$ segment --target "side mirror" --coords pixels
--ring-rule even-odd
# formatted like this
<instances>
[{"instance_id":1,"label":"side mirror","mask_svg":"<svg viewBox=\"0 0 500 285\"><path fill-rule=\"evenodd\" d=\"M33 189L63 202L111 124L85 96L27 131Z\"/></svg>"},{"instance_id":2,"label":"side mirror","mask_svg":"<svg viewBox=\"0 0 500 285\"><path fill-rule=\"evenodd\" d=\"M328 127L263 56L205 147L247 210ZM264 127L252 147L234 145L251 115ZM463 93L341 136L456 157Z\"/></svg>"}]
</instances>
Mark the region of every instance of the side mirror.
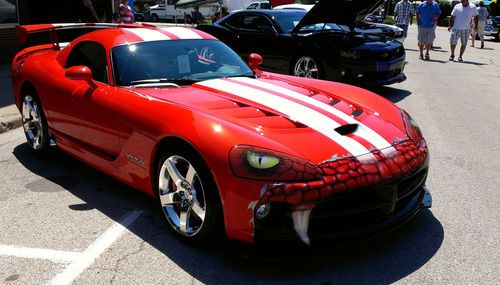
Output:
<instances>
[{"instance_id":1,"label":"side mirror","mask_svg":"<svg viewBox=\"0 0 500 285\"><path fill-rule=\"evenodd\" d=\"M251 53L248 57L248 64L250 68L254 71L258 71L258 67L263 63L263 59L260 55L255 53Z\"/></svg>"},{"instance_id":2,"label":"side mirror","mask_svg":"<svg viewBox=\"0 0 500 285\"><path fill-rule=\"evenodd\" d=\"M92 72L88 67L84 66L74 66L67 69L66 69L65 73L65 77L70 79L73 80L83 80L87 82L92 88L97 88L97 86L93 80L92 77L93 76Z\"/></svg>"}]
</instances>

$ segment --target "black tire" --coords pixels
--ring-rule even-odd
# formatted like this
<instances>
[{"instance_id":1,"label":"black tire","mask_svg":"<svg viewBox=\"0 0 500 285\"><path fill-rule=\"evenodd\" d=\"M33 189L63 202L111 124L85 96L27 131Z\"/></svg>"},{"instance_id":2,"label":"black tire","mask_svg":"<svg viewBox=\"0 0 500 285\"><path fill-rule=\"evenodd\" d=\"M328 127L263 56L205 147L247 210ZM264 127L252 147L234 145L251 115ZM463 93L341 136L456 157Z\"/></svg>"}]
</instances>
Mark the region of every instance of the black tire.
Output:
<instances>
[{"instance_id":1,"label":"black tire","mask_svg":"<svg viewBox=\"0 0 500 285\"><path fill-rule=\"evenodd\" d=\"M175 147L164 152L159 161L156 168L155 185L157 199L167 227L181 240L189 243L200 244L217 240L221 235L223 231L223 219L222 208L218 191L216 184L208 168L201 158L194 150L184 147ZM175 185L167 165L173 166L180 175L179 184ZM194 172L192 181L188 182L187 174L191 166ZM182 230L182 211L184 214L186 225ZM185 188L182 186L186 181L189 186ZM198 215L203 210L203 218ZM164 177L163 182L159 178Z\"/></svg>"},{"instance_id":2,"label":"black tire","mask_svg":"<svg viewBox=\"0 0 500 285\"><path fill-rule=\"evenodd\" d=\"M39 99L36 95L26 94L22 96L22 106L21 110L23 127L26 139L28 144L34 152L41 153L45 152L49 149L50 143L50 138L47 121L43 109L42 105Z\"/></svg>"},{"instance_id":3,"label":"black tire","mask_svg":"<svg viewBox=\"0 0 500 285\"><path fill-rule=\"evenodd\" d=\"M153 22L159 22L159 16L157 14L153 14L152 13L151 18Z\"/></svg>"}]
</instances>

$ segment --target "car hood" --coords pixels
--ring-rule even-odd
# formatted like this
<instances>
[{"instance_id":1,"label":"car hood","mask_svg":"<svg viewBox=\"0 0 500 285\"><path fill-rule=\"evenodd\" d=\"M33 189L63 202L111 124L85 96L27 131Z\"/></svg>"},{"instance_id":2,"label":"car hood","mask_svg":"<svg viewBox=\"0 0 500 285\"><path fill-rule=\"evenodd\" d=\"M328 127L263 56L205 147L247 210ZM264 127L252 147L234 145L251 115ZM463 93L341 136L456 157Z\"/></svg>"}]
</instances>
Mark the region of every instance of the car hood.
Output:
<instances>
[{"instance_id":1,"label":"car hood","mask_svg":"<svg viewBox=\"0 0 500 285\"><path fill-rule=\"evenodd\" d=\"M372 110L333 94L299 85L271 79L256 79L240 77L236 78L216 79L196 83L191 86L174 89L168 88L145 89L136 87L135 92L194 109L231 124L245 128L262 142L260 146L265 148L266 140L270 140L296 152L315 163L319 163L334 157L352 156L369 158L376 149L386 152L394 151L393 144L407 138L405 132L384 118L374 110ZM255 141L250 134L247 141L237 141L236 144L251 144ZM393 109L398 107L390 105Z\"/></svg>"},{"instance_id":2,"label":"car hood","mask_svg":"<svg viewBox=\"0 0 500 285\"><path fill-rule=\"evenodd\" d=\"M369 14L382 4L383 0L320 0L301 20L294 29L293 32L298 32L302 27L320 23L335 23L339 25L344 25L352 27L358 22L360 22Z\"/></svg>"}]
</instances>

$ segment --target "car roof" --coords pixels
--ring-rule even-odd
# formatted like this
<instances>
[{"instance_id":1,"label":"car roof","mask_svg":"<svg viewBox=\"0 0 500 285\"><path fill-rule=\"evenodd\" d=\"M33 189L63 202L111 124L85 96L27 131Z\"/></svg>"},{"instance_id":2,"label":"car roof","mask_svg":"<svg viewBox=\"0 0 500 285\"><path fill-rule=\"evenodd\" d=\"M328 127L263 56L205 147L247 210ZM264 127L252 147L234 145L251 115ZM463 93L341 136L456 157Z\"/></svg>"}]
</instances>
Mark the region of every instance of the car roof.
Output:
<instances>
[{"instance_id":1,"label":"car roof","mask_svg":"<svg viewBox=\"0 0 500 285\"><path fill-rule=\"evenodd\" d=\"M278 9L280 10L265 9L257 10L243 10L237 11L231 14L237 15L235 14L257 14L255 13L263 14L267 15L271 17L275 15L282 14L289 14L298 13L305 14L305 10L291 9Z\"/></svg>"}]
</instances>

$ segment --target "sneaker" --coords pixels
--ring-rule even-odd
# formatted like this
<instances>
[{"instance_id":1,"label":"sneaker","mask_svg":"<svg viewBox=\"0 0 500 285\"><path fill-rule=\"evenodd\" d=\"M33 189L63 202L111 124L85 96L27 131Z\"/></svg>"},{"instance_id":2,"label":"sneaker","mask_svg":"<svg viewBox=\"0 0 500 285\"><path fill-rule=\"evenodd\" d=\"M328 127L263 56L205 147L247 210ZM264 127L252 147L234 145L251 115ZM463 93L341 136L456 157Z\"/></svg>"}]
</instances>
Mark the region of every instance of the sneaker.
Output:
<instances>
[{"instance_id":1,"label":"sneaker","mask_svg":"<svg viewBox=\"0 0 500 285\"><path fill-rule=\"evenodd\" d=\"M483 49L484 47L484 43L482 43L480 48Z\"/></svg>"},{"instance_id":2,"label":"sneaker","mask_svg":"<svg viewBox=\"0 0 500 285\"><path fill-rule=\"evenodd\" d=\"M454 55L452 55L449 57L449 61L454 61Z\"/></svg>"},{"instance_id":3,"label":"sneaker","mask_svg":"<svg viewBox=\"0 0 500 285\"><path fill-rule=\"evenodd\" d=\"M424 59L423 54L420 54L419 57L419 59L423 60Z\"/></svg>"},{"instance_id":4,"label":"sneaker","mask_svg":"<svg viewBox=\"0 0 500 285\"><path fill-rule=\"evenodd\" d=\"M458 61L460 62L464 62L463 61L462 57L458 57Z\"/></svg>"},{"instance_id":5,"label":"sneaker","mask_svg":"<svg viewBox=\"0 0 500 285\"><path fill-rule=\"evenodd\" d=\"M429 54L425 54L425 60L430 60L430 58Z\"/></svg>"}]
</instances>

